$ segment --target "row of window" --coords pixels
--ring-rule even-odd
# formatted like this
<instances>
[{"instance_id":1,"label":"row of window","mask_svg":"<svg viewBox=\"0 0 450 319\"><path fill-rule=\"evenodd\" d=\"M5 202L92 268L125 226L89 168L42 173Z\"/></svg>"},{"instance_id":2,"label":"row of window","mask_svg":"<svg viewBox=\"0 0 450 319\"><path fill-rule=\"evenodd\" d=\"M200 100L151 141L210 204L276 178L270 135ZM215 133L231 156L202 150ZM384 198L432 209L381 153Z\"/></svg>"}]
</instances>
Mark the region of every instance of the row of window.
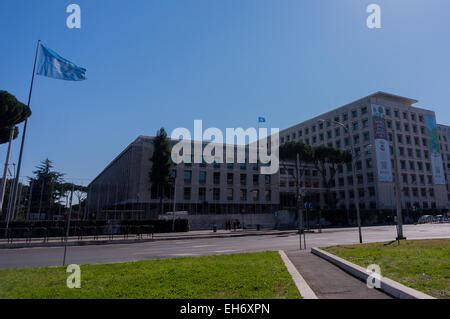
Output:
<instances>
[{"instance_id":1,"label":"row of window","mask_svg":"<svg viewBox=\"0 0 450 319\"><path fill-rule=\"evenodd\" d=\"M250 199L255 202L260 201L260 190L253 190L249 191L246 189L239 189L239 201L246 201ZM198 190L198 201L207 201L207 189L201 186ZM226 188L225 191L225 196L226 200L231 201L235 200L235 190L232 188ZM192 200L192 187L184 187L183 192L183 200ZM221 188L214 188L209 191L212 191L212 197L214 201L221 201ZM271 190L264 190L263 195L266 202L272 201L272 194Z\"/></svg>"},{"instance_id":2,"label":"row of window","mask_svg":"<svg viewBox=\"0 0 450 319\"><path fill-rule=\"evenodd\" d=\"M430 197L434 198L435 194L434 190L433 188L429 188L428 191L426 188L422 188L421 187L420 192L418 188L411 188L404 187L402 190L404 196L408 197L412 196L413 197L418 197L420 193L421 198L422 197L427 197L427 195Z\"/></svg>"},{"instance_id":3,"label":"row of window","mask_svg":"<svg viewBox=\"0 0 450 319\"><path fill-rule=\"evenodd\" d=\"M226 173L226 181L228 185L233 185L235 180L235 175L238 175L240 184L244 186L247 185L248 176L252 176L252 185L259 185L260 181L260 176L264 176L264 185L271 185L271 175L264 175L254 174L252 175L244 174ZM188 184L192 183L192 177L193 175L191 170L184 170L183 178L184 184ZM199 184L206 184L207 180L207 175L208 175L206 171L199 171L198 180ZM213 184L218 185L221 183L221 176L222 176L221 172L213 172Z\"/></svg>"},{"instance_id":4,"label":"row of window","mask_svg":"<svg viewBox=\"0 0 450 319\"><path fill-rule=\"evenodd\" d=\"M298 137L306 136L312 133L316 133L317 131L321 131L325 128L329 128L333 126L337 123L343 123L348 131L349 127L348 122L350 118L353 121L351 123L353 131L360 130L360 122L356 119L368 114L368 106L363 106L358 109L354 109L350 111L350 117L348 112L345 112L340 115L335 116L332 120L330 119L325 120L299 130L298 131L281 138L281 143L287 142L291 140L291 137L294 141ZM403 120L417 122L417 120L421 123L425 122L422 114L410 113L405 111L401 112L396 108L394 111L394 118L403 119ZM361 120L362 126L363 128L367 128L369 124L367 118ZM385 107L386 117L391 117L392 113L390 107ZM411 128L414 133L418 133L419 130L417 125L413 124L412 123ZM403 128L406 132L410 132L410 125L405 123ZM335 128L335 136L340 136L340 128ZM397 130L401 131L402 130L400 122L397 122ZM421 125L420 130L422 134L425 134L425 127ZM327 133L328 138L332 138L330 129ZM391 127L392 123L390 120L387 120L388 127Z\"/></svg>"},{"instance_id":5,"label":"row of window","mask_svg":"<svg viewBox=\"0 0 450 319\"><path fill-rule=\"evenodd\" d=\"M238 168L241 170L247 170L249 164L243 163L223 163L225 164L217 163L213 163L213 168L217 170L221 169L221 165L226 165L227 170L235 170L233 169ZM258 171L259 167L258 168L258 164L251 164L250 168L254 171ZM206 163L201 163L197 165L200 168L206 168L208 164ZM189 168L187 167L192 167L193 163L184 163L184 167Z\"/></svg>"}]
</instances>

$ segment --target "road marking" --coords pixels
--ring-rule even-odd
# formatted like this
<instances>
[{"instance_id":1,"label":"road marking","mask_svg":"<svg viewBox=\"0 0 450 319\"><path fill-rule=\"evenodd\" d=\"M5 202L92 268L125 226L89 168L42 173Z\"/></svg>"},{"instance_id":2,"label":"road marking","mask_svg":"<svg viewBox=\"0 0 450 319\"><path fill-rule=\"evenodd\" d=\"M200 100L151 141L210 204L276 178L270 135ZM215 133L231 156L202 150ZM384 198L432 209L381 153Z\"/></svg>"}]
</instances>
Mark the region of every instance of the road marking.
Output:
<instances>
[{"instance_id":1,"label":"road marking","mask_svg":"<svg viewBox=\"0 0 450 319\"><path fill-rule=\"evenodd\" d=\"M217 250L219 251L214 251L214 253L221 253L236 252L240 250Z\"/></svg>"},{"instance_id":2,"label":"road marking","mask_svg":"<svg viewBox=\"0 0 450 319\"><path fill-rule=\"evenodd\" d=\"M172 254L169 256L177 256L181 257L186 256L198 256L198 254L190 253L181 253L179 254Z\"/></svg>"},{"instance_id":3,"label":"road marking","mask_svg":"<svg viewBox=\"0 0 450 319\"><path fill-rule=\"evenodd\" d=\"M216 245L197 245L195 246L190 247L193 248L199 248L212 247Z\"/></svg>"}]
</instances>

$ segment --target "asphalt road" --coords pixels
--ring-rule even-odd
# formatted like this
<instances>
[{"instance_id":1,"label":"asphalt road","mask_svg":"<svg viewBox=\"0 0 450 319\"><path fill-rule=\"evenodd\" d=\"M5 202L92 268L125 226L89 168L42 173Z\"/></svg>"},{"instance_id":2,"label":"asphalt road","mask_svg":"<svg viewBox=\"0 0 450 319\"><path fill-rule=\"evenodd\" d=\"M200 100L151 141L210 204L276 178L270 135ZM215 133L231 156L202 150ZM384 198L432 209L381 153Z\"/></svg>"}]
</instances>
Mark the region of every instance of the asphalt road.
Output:
<instances>
[{"instance_id":1,"label":"asphalt road","mask_svg":"<svg viewBox=\"0 0 450 319\"><path fill-rule=\"evenodd\" d=\"M298 235L272 235L268 236L255 236L232 238L217 238L159 241L142 243L71 247L67 247L67 263L77 264L109 263L152 259L197 256L275 250L295 251L299 249L299 240ZM58 266L62 265L63 247L43 247L39 248L5 249L0 250L0 268L14 268L48 266ZM356 227L351 229L325 230L321 233L307 234L307 247L320 247L341 244L352 244L358 242L358 235ZM409 239L446 238L450 238L450 224L438 224L434 225L409 225L404 227L404 234ZM396 236L396 230L394 226L382 226L378 227L363 228L363 236L364 242L377 242L394 240Z\"/></svg>"}]
</instances>

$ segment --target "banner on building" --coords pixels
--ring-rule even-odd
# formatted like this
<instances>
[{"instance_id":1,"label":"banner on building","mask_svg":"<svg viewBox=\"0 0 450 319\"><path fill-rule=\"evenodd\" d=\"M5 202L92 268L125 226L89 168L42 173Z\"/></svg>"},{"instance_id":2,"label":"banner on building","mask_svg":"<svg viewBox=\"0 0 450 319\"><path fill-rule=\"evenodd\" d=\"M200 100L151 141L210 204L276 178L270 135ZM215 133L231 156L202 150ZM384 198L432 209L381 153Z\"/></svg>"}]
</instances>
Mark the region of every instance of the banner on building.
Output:
<instances>
[{"instance_id":1,"label":"banner on building","mask_svg":"<svg viewBox=\"0 0 450 319\"><path fill-rule=\"evenodd\" d=\"M433 183L436 185L446 185L443 164L440 145L437 125L435 115L425 115L425 124L427 132L430 155L430 159L432 167L433 179Z\"/></svg>"},{"instance_id":2,"label":"banner on building","mask_svg":"<svg viewBox=\"0 0 450 319\"><path fill-rule=\"evenodd\" d=\"M391 156L386 125L385 116L385 109L383 106L372 104L371 108L373 121L375 150L377 167L378 181L383 182L392 182L393 180L392 167Z\"/></svg>"}]
</instances>

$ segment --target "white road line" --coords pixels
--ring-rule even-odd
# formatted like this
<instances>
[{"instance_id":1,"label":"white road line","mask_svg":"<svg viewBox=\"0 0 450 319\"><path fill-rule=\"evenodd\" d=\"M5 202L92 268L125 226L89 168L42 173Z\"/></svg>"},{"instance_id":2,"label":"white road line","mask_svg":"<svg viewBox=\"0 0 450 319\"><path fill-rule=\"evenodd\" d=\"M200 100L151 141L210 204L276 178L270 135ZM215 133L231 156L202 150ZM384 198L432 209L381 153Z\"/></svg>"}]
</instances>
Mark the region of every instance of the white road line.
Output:
<instances>
[{"instance_id":1,"label":"white road line","mask_svg":"<svg viewBox=\"0 0 450 319\"><path fill-rule=\"evenodd\" d=\"M181 253L179 254L172 254L169 256L176 256L180 257L187 256L198 256L198 254L188 253Z\"/></svg>"},{"instance_id":2,"label":"white road line","mask_svg":"<svg viewBox=\"0 0 450 319\"><path fill-rule=\"evenodd\" d=\"M223 253L236 252L240 250L217 250L219 251L214 251L214 253Z\"/></svg>"}]
</instances>

